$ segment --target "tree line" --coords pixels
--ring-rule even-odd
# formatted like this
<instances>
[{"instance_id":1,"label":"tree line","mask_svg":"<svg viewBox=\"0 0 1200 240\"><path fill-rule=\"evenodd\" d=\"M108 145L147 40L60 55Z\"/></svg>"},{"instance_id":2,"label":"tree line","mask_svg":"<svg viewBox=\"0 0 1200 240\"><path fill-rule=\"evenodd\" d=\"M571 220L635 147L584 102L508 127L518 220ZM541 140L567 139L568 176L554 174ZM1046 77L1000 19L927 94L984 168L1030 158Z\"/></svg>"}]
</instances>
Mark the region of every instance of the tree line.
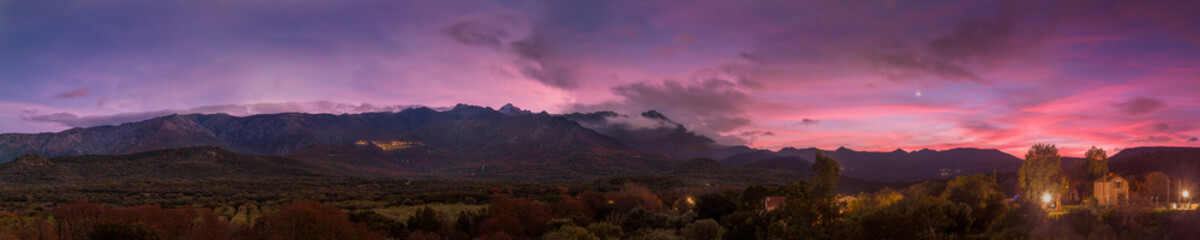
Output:
<instances>
[{"instance_id":1,"label":"tree line","mask_svg":"<svg viewBox=\"0 0 1200 240\"><path fill-rule=\"evenodd\" d=\"M1049 214L1035 194L1062 190L1066 184L1055 146L1040 144L1032 146L1017 177L1020 187L1017 199L1003 192L996 175L974 175L928 181L903 188L847 195L836 193L841 168L837 160L819 153L814 160L812 177L782 186L752 186L688 192L657 190L637 181L626 181L613 187L587 188L548 187L538 191L515 191L496 187L473 197L488 206L482 210L447 213L428 207L418 208L406 219L390 218L368 208L341 208L322 202L301 200L274 207L258 207L259 217L234 222L203 206L185 205L165 208L153 205L123 207L85 202L61 204L38 211L0 214L0 239L431 239L454 240L483 239L1100 239L1171 239L1197 236L1200 215L1191 211L1150 211L1131 205L1112 207L1085 206L1058 214ZM1086 165L1090 177L1107 175L1106 164ZM783 197L783 205L768 210L765 199ZM1088 158L1099 162L1105 153L1088 151Z\"/></svg>"}]
</instances>

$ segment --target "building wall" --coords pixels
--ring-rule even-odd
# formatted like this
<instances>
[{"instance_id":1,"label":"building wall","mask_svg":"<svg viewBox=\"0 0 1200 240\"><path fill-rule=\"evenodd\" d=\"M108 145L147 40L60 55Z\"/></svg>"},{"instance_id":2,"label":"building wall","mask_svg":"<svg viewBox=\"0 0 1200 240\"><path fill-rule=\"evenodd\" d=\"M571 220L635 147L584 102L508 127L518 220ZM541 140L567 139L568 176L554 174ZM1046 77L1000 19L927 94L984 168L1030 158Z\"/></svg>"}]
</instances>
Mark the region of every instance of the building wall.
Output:
<instances>
[{"instance_id":1,"label":"building wall","mask_svg":"<svg viewBox=\"0 0 1200 240\"><path fill-rule=\"evenodd\" d=\"M1120 177L1114 176L1104 178L1095 182L1094 183L1094 197L1099 205L1105 206L1118 204L1122 201L1127 200L1129 195L1129 182Z\"/></svg>"}]
</instances>

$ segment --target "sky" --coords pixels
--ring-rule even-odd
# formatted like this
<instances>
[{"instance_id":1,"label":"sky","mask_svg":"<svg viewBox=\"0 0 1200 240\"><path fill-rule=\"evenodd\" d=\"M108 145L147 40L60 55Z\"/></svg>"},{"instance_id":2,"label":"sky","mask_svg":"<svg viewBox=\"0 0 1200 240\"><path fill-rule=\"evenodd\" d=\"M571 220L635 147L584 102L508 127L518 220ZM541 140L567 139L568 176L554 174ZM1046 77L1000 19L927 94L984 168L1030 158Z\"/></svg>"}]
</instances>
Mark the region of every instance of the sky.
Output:
<instances>
[{"instance_id":1,"label":"sky","mask_svg":"<svg viewBox=\"0 0 1200 240\"><path fill-rule=\"evenodd\" d=\"M135 0L24 1L0 0L0 132L34 133L135 121L172 113L226 113L237 115L284 112L343 113L398 111L412 106L449 107L461 103L498 108L507 103L536 112L563 113L609 110L632 115L652 109L724 144L743 144L759 148L812 147L879 151L993 147L1020 157L1034 143L1056 144L1064 155L1079 156L1092 145L1114 152L1135 146L1200 146L1200 13L1200 1L1067 0L1063 1L769 1L588 1L516 0L512 1L282 0L145 1Z\"/></svg>"}]
</instances>

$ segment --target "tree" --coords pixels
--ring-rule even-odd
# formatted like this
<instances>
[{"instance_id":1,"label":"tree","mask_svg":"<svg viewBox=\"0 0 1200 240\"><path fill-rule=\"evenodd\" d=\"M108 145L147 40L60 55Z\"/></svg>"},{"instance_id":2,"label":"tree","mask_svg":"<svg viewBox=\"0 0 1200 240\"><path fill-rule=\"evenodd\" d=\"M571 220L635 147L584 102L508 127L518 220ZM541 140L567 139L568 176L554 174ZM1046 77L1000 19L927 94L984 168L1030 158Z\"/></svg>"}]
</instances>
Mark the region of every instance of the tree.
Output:
<instances>
[{"instance_id":1,"label":"tree","mask_svg":"<svg viewBox=\"0 0 1200 240\"><path fill-rule=\"evenodd\" d=\"M763 201L768 194L768 189L761 185L753 185L747 187L743 192L741 196L741 204L740 209L747 210L763 209Z\"/></svg>"},{"instance_id":2,"label":"tree","mask_svg":"<svg viewBox=\"0 0 1200 240\"><path fill-rule=\"evenodd\" d=\"M680 239L672 230L664 229L656 229L652 230L646 231L644 233L632 236L628 239L635 240L675 240Z\"/></svg>"},{"instance_id":3,"label":"tree","mask_svg":"<svg viewBox=\"0 0 1200 240\"><path fill-rule=\"evenodd\" d=\"M362 211L351 213L350 212L349 219L353 222L365 224L371 230L386 234L389 238L403 238L407 233L407 232L403 223L386 216L381 215L373 211Z\"/></svg>"},{"instance_id":4,"label":"tree","mask_svg":"<svg viewBox=\"0 0 1200 240\"><path fill-rule=\"evenodd\" d=\"M412 216L407 219L406 224L408 228L414 231L436 232L441 229L441 222L436 211L427 206L419 210Z\"/></svg>"},{"instance_id":5,"label":"tree","mask_svg":"<svg viewBox=\"0 0 1200 240\"><path fill-rule=\"evenodd\" d=\"M601 240L596 236L594 235L586 229L582 227L567 225L569 226L564 226L556 230L548 232L541 237L541 239L554 240Z\"/></svg>"},{"instance_id":6,"label":"tree","mask_svg":"<svg viewBox=\"0 0 1200 240\"><path fill-rule=\"evenodd\" d=\"M622 228L618 225L606 222L597 222L591 224L587 227L589 231L601 239L609 240L612 239L619 239L624 233Z\"/></svg>"},{"instance_id":7,"label":"tree","mask_svg":"<svg viewBox=\"0 0 1200 240\"><path fill-rule=\"evenodd\" d=\"M760 226L765 226L769 224L768 220L764 217L760 215L755 211L740 211L727 215L721 219L722 226L728 227L723 235L724 239L760 239L764 237L759 235Z\"/></svg>"},{"instance_id":8,"label":"tree","mask_svg":"<svg viewBox=\"0 0 1200 240\"><path fill-rule=\"evenodd\" d=\"M479 236L479 226L487 217L486 212L480 211L473 212L469 211L462 211L456 218L454 225L454 230L464 233L469 236Z\"/></svg>"},{"instance_id":9,"label":"tree","mask_svg":"<svg viewBox=\"0 0 1200 240\"><path fill-rule=\"evenodd\" d=\"M713 219L702 219L704 220L699 220L687 225L685 228L681 229L681 233L686 239L693 240L720 240L725 231L725 229Z\"/></svg>"},{"instance_id":10,"label":"tree","mask_svg":"<svg viewBox=\"0 0 1200 240\"><path fill-rule=\"evenodd\" d=\"M968 216L968 221L961 223L964 229L955 229L964 233L974 233L983 232L993 220L1001 216L1007 208L1004 202L1005 197L998 184L993 181L991 177L981 174L974 174L976 175L957 177L949 181L945 190L941 193L939 197L955 203L964 204L969 207Z\"/></svg>"},{"instance_id":11,"label":"tree","mask_svg":"<svg viewBox=\"0 0 1200 240\"><path fill-rule=\"evenodd\" d=\"M968 220L971 209L967 204L953 202L937 197L921 195L902 199L896 203L880 209L868 209L859 215L857 221L863 231L859 233L863 239L894 239L898 237L912 239L957 239L965 237L958 225Z\"/></svg>"},{"instance_id":12,"label":"tree","mask_svg":"<svg viewBox=\"0 0 1200 240\"><path fill-rule=\"evenodd\" d=\"M652 212L639 207L632 210L625 214L624 218L620 223L623 229L633 232L643 229L664 228L668 227L670 218L666 215Z\"/></svg>"},{"instance_id":13,"label":"tree","mask_svg":"<svg viewBox=\"0 0 1200 240\"><path fill-rule=\"evenodd\" d=\"M737 210L737 203L720 193L709 193L700 196L695 200L697 201L695 210L699 218L705 218L718 219L723 216Z\"/></svg>"},{"instance_id":14,"label":"tree","mask_svg":"<svg viewBox=\"0 0 1200 240\"><path fill-rule=\"evenodd\" d=\"M1021 191L1021 198L1026 201L1032 203L1040 203L1043 194L1050 194L1054 196L1063 192L1061 180L1062 175L1061 160L1056 146L1038 143L1031 147L1026 154L1024 162L1018 172L1018 178Z\"/></svg>"},{"instance_id":15,"label":"tree","mask_svg":"<svg viewBox=\"0 0 1200 240\"><path fill-rule=\"evenodd\" d=\"M487 209L489 218L480 223L479 230L482 235L492 235L499 232L503 232L515 239L527 239L533 237L540 236L547 228L547 224L552 218L551 216L542 205L523 198L512 198L506 195L500 194L492 196L492 201Z\"/></svg>"},{"instance_id":16,"label":"tree","mask_svg":"<svg viewBox=\"0 0 1200 240\"><path fill-rule=\"evenodd\" d=\"M279 211L267 213L258 218L252 230L257 236L251 239L383 239L383 236L370 232L365 224L350 222L348 214L335 207L329 206L313 201L297 201L290 204L282 206Z\"/></svg>"},{"instance_id":17,"label":"tree","mask_svg":"<svg viewBox=\"0 0 1200 240\"><path fill-rule=\"evenodd\" d=\"M140 222L129 223L123 222L102 222L94 225L93 229L88 235L88 239L99 240L106 240L111 239L115 240L119 239L124 240L155 240L162 239L159 234L146 225Z\"/></svg>"},{"instance_id":18,"label":"tree","mask_svg":"<svg viewBox=\"0 0 1200 240\"><path fill-rule=\"evenodd\" d=\"M606 193L604 196L612 202L612 207L618 212L625 212L637 207L641 207L651 211L656 211L664 206L662 202L648 187L635 184L636 183L628 182L623 185L619 191Z\"/></svg>"},{"instance_id":19,"label":"tree","mask_svg":"<svg viewBox=\"0 0 1200 240\"><path fill-rule=\"evenodd\" d=\"M407 240L443 240L444 238L440 235L434 232L427 232L419 230L408 235Z\"/></svg>"},{"instance_id":20,"label":"tree","mask_svg":"<svg viewBox=\"0 0 1200 240\"><path fill-rule=\"evenodd\" d=\"M818 151L812 168L815 175L813 178L813 194L822 198L836 198L836 184L840 176L840 166L836 159L828 156L824 155L823 151Z\"/></svg>"},{"instance_id":21,"label":"tree","mask_svg":"<svg viewBox=\"0 0 1200 240\"><path fill-rule=\"evenodd\" d=\"M1097 148L1093 145L1085 154L1084 172L1088 182L1093 182L1107 175L1109 171L1107 161L1107 153L1102 149Z\"/></svg>"},{"instance_id":22,"label":"tree","mask_svg":"<svg viewBox=\"0 0 1200 240\"><path fill-rule=\"evenodd\" d=\"M1161 201L1165 201L1168 191L1168 184L1170 184L1169 176L1161 172L1156 171L1148 174L1145 178L1145 182L1143 185L1143 192L1146 196L1157 197Z\"/></svg>"},{"instance_id":23,"label":"tree","mask_svg":"<svg viewBox=\"0 0 1200 240\"><path fill-rule=\"evenodd\" d=\"M813 222L814 232L821 236L828 237L833 233L840 221L841 215L841 205L837 200L837 192L836 185L840 175L840 166L836 159L828 156L824 155L823 151L818 151L813 166L813 171L815 175L813 179L814 184L808 199L809 203L816 215Z\"/></svg>"}]
</instances>

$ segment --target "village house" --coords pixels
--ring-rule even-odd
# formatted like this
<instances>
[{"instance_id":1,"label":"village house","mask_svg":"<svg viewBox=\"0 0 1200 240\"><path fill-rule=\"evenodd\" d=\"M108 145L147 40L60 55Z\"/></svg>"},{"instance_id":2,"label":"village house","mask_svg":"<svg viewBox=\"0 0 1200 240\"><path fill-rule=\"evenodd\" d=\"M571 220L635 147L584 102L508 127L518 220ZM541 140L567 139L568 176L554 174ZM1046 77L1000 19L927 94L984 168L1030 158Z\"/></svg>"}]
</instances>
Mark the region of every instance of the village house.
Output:
<instances>
[{"instance_id":1,"label":"village house","mask_svg":"<svg viewBox=\"0 0 1200 240\"><path fill-rule=\"evenodd\" d=\"M1094 194L1093 196L1096 200L1098 205L1103 206L1108 206L1115 205L1123 201L1128 200L1129 192L1129 182L1123 178L1115 174L1110 173L1109 175L1101 178L1094 182Z\"/></svg>"}]
</instances>

